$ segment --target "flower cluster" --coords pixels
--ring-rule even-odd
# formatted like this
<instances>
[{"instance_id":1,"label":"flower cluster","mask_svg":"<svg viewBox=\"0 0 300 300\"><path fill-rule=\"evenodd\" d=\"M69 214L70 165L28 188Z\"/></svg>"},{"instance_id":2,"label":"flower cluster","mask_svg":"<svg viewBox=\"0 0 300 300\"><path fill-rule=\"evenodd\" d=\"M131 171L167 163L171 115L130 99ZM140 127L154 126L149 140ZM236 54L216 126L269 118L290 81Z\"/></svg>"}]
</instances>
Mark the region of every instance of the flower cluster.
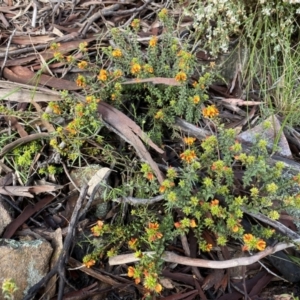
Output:
<instances>
[{"instance_id":1,"label":"flower cluster","mask_svg":"<svg viewBox=\"0 0 300 300\"><path fill-rule=\"evenodd\" d=\"M242 246L243 251L251 250L256 249L260 251L261 251L265 250L266 246L266 242L262 239L257 238L255 237L251 234L244 234L243 239L244 243L245 243L243 247Z\"/></svg>"}]
</instances>

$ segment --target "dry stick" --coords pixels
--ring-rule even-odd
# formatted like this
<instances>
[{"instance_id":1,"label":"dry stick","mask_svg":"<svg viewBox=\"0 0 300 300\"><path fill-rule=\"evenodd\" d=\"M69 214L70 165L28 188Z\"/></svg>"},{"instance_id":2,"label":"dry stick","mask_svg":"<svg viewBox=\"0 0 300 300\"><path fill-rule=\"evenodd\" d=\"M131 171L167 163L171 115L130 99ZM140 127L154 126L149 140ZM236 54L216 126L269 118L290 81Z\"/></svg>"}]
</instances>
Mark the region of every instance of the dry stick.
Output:
<instances>
[{"instance_id":1,"label":"dry stick","mask_svg":"<svg viewBox=\"0 0 300 300\"><path fill-rule=\"evenodd\" d=\"M60 275L59 289L57 298L58 300L62 300L63 299L64 287L66 281L65 276L65 265L67 264L69 255L69 249L74 239L75 234L74 229L78 220L79 212L82 206L82 204L86 196L88 188L88 185L84 185L81 190L80 193L79 197L76 204L72 215L68 229L67 235L64 242L64 248L62 254L62 260L60 260L60 263L58 267L58 270L61 276Z\"/></svg>"},{"instance_id":2,"label":"dry stick","mask_svg":"<svg viewBox=\"0 0 300 300\"><path fill-rule=\"evenodd\" d=\"M281 223L275 220L273 220L264 215L260 213L252 213L247 210L248 209L242 208L241 208L243 212L273 227L283 234L291 238L292 239L300 239L300 235L290 229Z\"/></svg>"},{"instance_id":3,"label":"dry stick","mask_svg":"<svg viewBox=\"0 0 300 300\"><path fill-rule=\"evenodd\" d=\"M109 7L100 10L89 18L84 26L80 29L79 33L84 36L87 32L91 24L96 20L101 17L105 16L109 16L113 15L118 16L124 15L137 13L141 11L149 5L153 0L147 0L141 7L137 8L135 8L123 11L119 11L120 6L119 4L115 4Z\"/></svg>"},{"instance_id":4,"label":"dry stick","mask_svg":"<svg viewBox=\"0 0 300 300\"><path fill-rule=\"evenodd\" d=\"M16 29L15 28L9 38L7 45L5 54L3 63L2 64L0 72L0 78L2 77L2 73L4 68L7 61L8 54L9 52L9 48L13 37L15 33Z\"/></svg>"},{"instance_id":5,"label":"dry stick","mask_svg":"<svg viewBox=\"0 0 300 300\"><path fill-rule=\"evenodd\" d=\"M60 276L59 291L57 299L62 300L63 296L64 286L66 280L65 275L65 266L67 262L69 257L68 253L72 242L74 238L74 230L78 217L79 211L82 205L82 203L85 198L87 191L88 186L86 185L82 187L82 188L78 199L72 215L68 229L67 235L64 242L64 246L59 258L56 264L52 270L44 277L40 281L30 288L27 294L22 300L29 300L33 298L40 288L48 282L57 272Z\"/></svg>"},{"instance_id":6,"label":"dry stick","mask_svg":"<svg viewBox=\"0 0 300 300\"><path fill-rule=\"evenodd\" d=\"M89 18L79 31L80 34L84 36L85 36L90 26L94 21L103 16L108 16L112 15L112 13L120 8L120 6L119 4L115 4L111 6L100 10Z\"/></svg>"},{"instance_id":7,"label":"dry stick","mask_svg":"<svg viewBox=\"0 0 300 300\"><path fill-rule=\"evenodd\" d=\"M38 6L37 5L36 0L34 0L33 3L33 9L32 20L31 25L34 29L36 27L37 11Z\"/></svg>"},{"instance_id":8,"label":"dry stick","mask_svg":"<svg viewBox=\"0 0 300 300\"><path fill-rule=\"evenodd\" d=\"M212 261L208 260L185 257L176 254L168 251L164 252L161 258L167 262L175 263L190 266L201 267L213 269L225 269L239 266L243 266L250 265L256 262L269 255L291 247L296 246L294 244L300 242L300 238L291 241L294 243L279 243L273 247L269 247L262 251L252 256L248 257L235 258L230 260L218 261ZM118 255L109 259L109 265L115 265L126 264L134 262L138 262L140 259L136 257L134 253L130 254ZM151 257L156 252L144 252L143 254Z\"/></svg>"},{"instance_id":9,"label":"dry stick","mask_svg":"<svg viewBox=\"0 0 300 300\"><path fill-rule=\"evenodd\" d=\"M182 245L186 256L190 257L190 249L188 243L187 238L185 234L184 234L180 236ZM200 273L199 269L195 267L192 267L192 270L195 276L200 280L204 280L204 279Z\"/></svg>"},{"instance_id":10,"label":"dry stick","mask_svg":"<svg viewBox=\"0 0 300 300\"><path fill-rule=\"evenodd\" d=\"M127 203L133 205L148 205L153 204L157 202L161 201L164 199L164 195L160 195L149 199L145 199L130 197L131 196L125 197L123 197L111 200L113 201L121 203Z\"/></svg>"}]
</instances>

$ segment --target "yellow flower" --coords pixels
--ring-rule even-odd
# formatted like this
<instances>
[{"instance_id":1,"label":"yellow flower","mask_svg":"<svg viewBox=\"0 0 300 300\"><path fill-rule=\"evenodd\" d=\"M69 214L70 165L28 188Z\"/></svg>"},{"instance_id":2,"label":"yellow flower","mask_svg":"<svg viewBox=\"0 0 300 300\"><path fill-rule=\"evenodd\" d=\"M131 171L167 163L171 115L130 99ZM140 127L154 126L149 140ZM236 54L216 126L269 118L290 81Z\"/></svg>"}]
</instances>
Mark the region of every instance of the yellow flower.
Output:
<instances>
[{"instance_id":1,"label":"yellow flower","mask_svg":"<svg viewBox=\"0 0 300 300\"><path fill-rule=\"evenodd\" d=\"M209 118L214 117L219 115L219 111L216 107L215 105L212 105L202 109L202 113L204 117Z\"/></svg>"},{"instance_id":2,"label":"yellow flower","mask_svg":"<svg viewBox=\"0 0 300 300\"><path fill-rule=\"evenodd\" d=\"M87 48L86 48L88 44L87 42L83 42L79 44L79 50L82 52L86 52L87 50Z\"/></svg>"},{"instance_id":3,"label":"yellow flower","mask_svg":"<svg viewBox=\"0 0 300 300\"><path fill-rule=\"evenodd\" d=\"M184 143L190 146L195 142L196 138L190 137L185 137L184 139Z\"/></svg>"},{"instance_id":4,"label":"yellow flower","mask_svg":"<svg viewBox=\"0 0 300 300\"><path fill-rule=\"evenodd\" d=\"M131 73L133 74L137 74L141 71L141 67L138 63L134 63L131 68Z\"/></svg>"},{"instance_id":5,"label":"yellow flower","mask_svg":"<svg viewBox=\"0 0 300 300\"><path fill-rule=\"evenodd\" d=\"M158 283L157 285L156 283L155 290L158 294L159 293L162 291L162 285Z\"/></svg>"},{"instance_id":6,"label":"yellow flower","mask_svg":"<svg viewBox=\"0 0 300 300\"><path fill-rule=\"evenodd\" d=\"M154 118L157 119L162 119L164 116L163 112L164 111L160 110L155 114Z\"/></svg>"},{"instance_id":7,"label":"yellow flower","mask_svg":"<svg viewBox=\"0 0 300 300\"><path fill-rule=\"evenodd\" d=\"M161 185L159 189L160 194L161 193L164 193L166 189L166 186Z\"/></svg>"},{"instance_id":8,"label":"yellow flower","mask_svg":"<svg viewBox=\"0 0 300 300\"><path fill-rule=\"evenodd\" d=\"M62 61L64 57L62 53L58 51L55 51L53 55L54 58L58 61Z\"/></svg>"},{"instance_id":9,"label":"yellow flower","mask_svg":"<svg viewBox=\"0 0 300 300\"><path fill-rule=\"evenodd\" d=\"M158 14L159 18L163 20L167 18L166 17L168 16L168 10L165 8L163 8Z\"/></svg>"},{"instance_id":10,"label":"yellow flower","mask_svg":"<svg viewBox=\"0 0 300 300\"><path fill-rule=\"evenodd\" d=\"M263 251L266 247L266 242L264 240L260 239L259 239L256 244L256 248L261 251Z\"/></svg>"},{"instance_id":11,"label":"yellow flower","mask_svg":"<svg viewBox=\"0 0 300 300\"><path fill-rule=\"evenodd\" d=\"M149 42L149 46L153 48L157 45L158 38L156 37L158 36L152 36Z\"/></svg>"},{"instance_id":12,"label":"yellow flower","mask_svg":"<svg viewBox=\"0 0 300 300\"><path fill-rule=\"evenodd\" d=\"M136 30L139 29L140 25L140 20L138 19L134 19L131 23L131 27Z\"/></svg>"},{"instance_id":13,"label":"yellow flower","mask_svg":"<svg viewBox=\"0 0 300 300\"><path fill-rule=\"evenodd\" d=\"M187 80L187 76L184 72L180 71L175 77L175 80L181 82L183 82Z\"/></svg>"},{"instance_id":14,"label":"yellow flower","mask_svg":"<svg viewBox=\"0 0 300 300\"><path fill-rule=\"evenodd\" d=\"M77 86L85 88L83 87L86 87L86 80L84 76L80 75L79 74L76 80L76 82Z\"/></svg>"},{"instance_id":15,"label":"yellow flower","mask_svg":"<svg viewBox=\"0 0 300 300\"><path fill-rule=\"evenodd\" d=\"M50 47L51 50L56 50L62 45L59 43L52 43Z\"/></svg>"},{"instance_id":16,"label":"yellow flower","mask_svg":"<svg viewBox=\"0 0 300 300\"><path fill-rule=\"evenodd\" d=\"M195 95L193 98L193 102L194 104L198 104L200 101L200 96L199 95Z\"/></svg>"},{"instance_id":17,"label":"yellow flower","mask_svg":"<svg viewBox=\"0 0 300 300\"><path fill-rule=\"evenodd\" d=\"M197 158L197 157L194 150L187 149L186 151L180 154L180 158L188 163L190 163Z\"/></svg>"},{"instance_id":18,"label":"yellow flower","mask_svg":"<svg viewBox=\"0 0 300 300\"><path fill-rule=\"evenodd\" d=\"M152 223L150 222L148 226L150 230L151 229L158 230L159 229L159 225L156 221L156 223Z\"/></svg>"},{"instance_id":19,"label":"yellow flower","mask_svg":"<svg viewBox=\"0 0 300 300\"><path fill-rule=\"evenodd\" d=\"M113 102L116 98L116 94L111 94L111 100L113 100Z\"/></svg>"},{"instance_id":20,"label":"yellow flower","mask_svg":"<svg viewBox=\"0 0 300 300\"><path fill-rule=\"evenodd\" d=\"M94 236L100 236L102 234L102 230L104 223L103 221L99 220L98 222L97 220L97 225L93 226L91 229L92 232Z\"/></svg>"},{"instance_id":21,"label":"yellow flower","mask_svg":"<svg viewBox=\"0 0 300 300\"><path fill-rule=\"evenodd\" d=\"M107 71L103 69L101 69L97 78L101 81L106 81L108 78Z\"/></svg>"},{"instance_id":22,"label":"yellow flower","mask_svg":"<svg viewBox=\"0 0 300 300\"><path fill-rule=\"evenodd\" d=\"M211 245L213 244L208 243L206 246L205 250L208 252L210 252L213 246Z\"/></svg>"},{"instance_id":23,"label":"yellow flower","mask_svg":"<svg viewBox=\"0 0 300 300\"><path fill-rule=\"evenodd\" d=\"M232 229L232 230L234 233L238 232L239 228L239 226L238 225L234 225Z\"/></svg>"},{"instance_id":24,"label":"yellow flower","mask_svg":"<svg viewBox=\"0 0 300 300\"><path fill-rule=\"evenodd\" d=\"M86 102L89 103L90 103L95 100L95 96L86 96Z\"/></svg>"},{"instance_id":25,"label":"yellow flower","mask_svg":"<svg viewBox=\"0 0 300 300\"><path fill-rule=\"evenodd\" d=\"M152 172L148 172L146 175L146 178L150 181L154 180L154 174Z\"/></svg>"},{"instance_id":26,"label":"yellow flower","mask_svg":"<svg viewBox=\"0 0 300 300\"><path fill-rule=\"evenodd\" d=\"M118 69L114 71L113 75L116 77L121 77L123 74L124 73L120 70Z\"/></svg>"},{"instance_id":27,"label":"yellow flower","mask_svg":"<svg viewBox=\"0 0 300 300\"><path fill-rule=\"evenodd\" d=\"M175 222L174 225L176 229L177 227L177 229L181 227L181 223L179 222Z\"/></svg>"},{"instance_id":28,"label":"yellow flower","mask_svg":"<svg viewBox=\"0 0 300 300\"><path fill-rule=\"evenodd\" d=\"M134 249L136 247L137 239L138 238L131 238L131 239L128 243L129 248Z\"/></svg>"},{"instance_id":29,"label":"yellow flower","mask_svg":"<svg viewBox=\"0 0 300 300\"><path fill-rule=\"evenodd\" d=\"M147 64L143 66L144 70L149 73L153 73L154 72L153 67L148 64Z\"/></svg>"},{"instance_id":30,"label":"yellow flower","mask_svg":"<svg viewBox=\"0 0 300 300\"><path fill-rule=\"evenodd\" d=\"M82 61L78 63L78 68L81 69L86 69L88 65L89 64L85 61Z\"/></svg>"},{"instance_id":31,"label":"yellow flower","mask_svg":"<svg viewBox=\"0 0 300 300\"><path fill-rule=\"evenodd\" d=\"M244 234L243 239L245 243L248 243L252 241L254 237L253 236L252 234Z\"/></svg>"},{"instance_id":32,"label":"yellow flower","mask_svg":"<svg viewBox=\"0 0 300 300\"><path fill-rule=\"evenodd\" d=\"M211 201L211 206L215 206L219 205L219 200L215 199Z\"/></svg>"},{"instance_id":33,"label":"yellow flower","mask_svg":"<svg viewBox=\"0 0 300 300\"><path fill-rule=\"evenodd\" d=\"M85 267L89 268L93 266L94 264L95 266L96 261L92 259L87 262L84 262Z\"/></svg>"},{"instance_id":34,"label":"yellow flower","mask_svg":"<svg viewBox=\"0 0 300 300\"><path fill-rule=\"evenodd\" d=\"M61 110L58 104L54 104L50 106L52 107L51 108L54 114L61 114Z\"/></svg>"},{"instance_id":35,"label":"yellow flower","mask_svg":"<svg viewBox=\"0 0 300 300\"><path fill-rule=\"evenodd\" d=\"M195 228L197 225L195 219L191 219L190 222L190 226L191 228Z\"/></svg>"},{"instance_id":36,"label":"yellow flower","mask_svg":"<svg viewBox=\"0 0 300 300\"><path fill-rule=\"evenodd\" d=\"M112 56L118 58L122 57L122 55L123 55L121 50L120 49L116 49L112 51Z\"/></svg>"},{"instance_id":37,"label":"yellow flower","mask_svg":"<svg viewBox=\"0 0 300 300\"><path fill-rule=\"evenodd\" d=\"M75 61L76 60L74 56L70 55L69 56L68 55L66 59L68 63L71 63Z\"/></svg>"},{"instance_id":38,"label":"yellow flower","mask_svg":"<svg viewBox=\"0 0 300 300\"><path fill-rule=\"evenodd\" d=\"M127 272L128 277L133 277L135 273L135 268L131 266L129 266L128 269L128 274Z\"/></svg>"}]
</instances>

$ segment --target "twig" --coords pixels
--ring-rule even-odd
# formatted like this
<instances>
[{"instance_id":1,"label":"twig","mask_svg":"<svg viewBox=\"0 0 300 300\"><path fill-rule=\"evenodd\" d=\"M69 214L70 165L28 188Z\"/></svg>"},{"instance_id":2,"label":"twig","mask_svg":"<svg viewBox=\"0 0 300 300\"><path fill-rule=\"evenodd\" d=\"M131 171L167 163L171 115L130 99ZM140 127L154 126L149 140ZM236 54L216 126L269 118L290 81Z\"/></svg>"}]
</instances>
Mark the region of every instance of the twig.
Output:
<instances>
[{"instance_id":1,"label":"twig","mask_svg":"<svg viewBox=\"0 0 300 300\"><path fill-rule=\"evenodd\" d=\"M0 74L0 79L2 76L3 70L6 64L8 56L9 50L10 45L13 37L15 33L16 29L15 28L9 38L7 45L6 50L4 57L4 60L1 67Z\"/></svg>"},{"instance_id":2,"label":"twig","mask_svg":"<svg viewBox=\"0 0 300 300\"><path fill-rule=\"evenodd\" d=\"M189 266L201 267L213 269L225 269L239 266L243 266L250 265L256 262L269 255L291 247L296 246L294 244L300 242L300 238L293 240L293 243L279 243L273 247L269 247L263 251L260 252L252 256L248 257L235 258L230 260L218 261L212 261L208 260L185 257L176 254L171 252L167 251L162 255L162 259L167 262L176 263ZM109 258L109 265L115 265L126 264L139 261L140 259L136 257L134 253L129 254L119 255ZM151 256L155 254L155 252L145 252L142 254L146 255Z\"/></svg>"},{"instance_id":3,"label":"twig","mask_svg":"<svg viewBox=\"0 0 300 300\"><path fill-rule=\"evenodd\" d=\"M103 9L99 11L89 18L84 26L80 29L79 33L84 36L92 23L99 18L105 16L109 16L113 15L116 16L129 15L137 13L141 11L149 5L153 0L148 0L140 7L122 11L118 10L120 9L120 5L119 4L115 4L109 7Z\"/></svg>"},{"instance_id":4,"label":"twig","mask_svg":"<svg viewBox=\"0 0 300 300\"><path fill-rule=\"evenodd\" d=\"M275 220L273 220L264 215L260 213L252 213L247 210L248 209L242 208L241 207L242 211L256 219L257 219L273 227L283 234L287 236L292 239L300 239L300 235L290 229L283 224Z\"/></svg>"},{"instance_id":5,"label":"twig","mask_svg":"<svg viewBox=\"0 0 300 300\"><path fill-rule=\"evenodd\" d=\"M31 25L34 29L36 25L37 11L37 4L35 0L33 2L33 9L32 20Z\"/></svg>"},{"instance_id":6,"label":"twig","mask_svg":"<svg viewBox=\"0 0 300 300\"><path fill-rule=\"evenodd\" d=\"M3 196L5 195L0 195L0 199L4 200L5 201L16 210L20 213L22 213L22 210L16 205L11 201L10 201L9 197ZM31 217L28 219L39 227L42 227L43 225L37 221L32 217Z\"/></svg>"},{"instance_id":7,"label":"twig","mask_svg":"<svg viewBox=\"0 0 300 300\"><path fill-rule=\"evenodd\" d=\"M160 195L149 199L145 199L130 197L131 196L118 198L117 199L113 199L113 201L121 203L127 203L133 205L148 205L153 204L160 201L164 199L164 196L162 195Z\"/></svg>"},{"instance_id":8,"label":"twig","mask_svg":"<svg viewBox=\"0 0 300 300\"><path fill-rule=\"evenodd\" d=\"M89 18L79 31L79 34L85 36L90 26L94 21L103 16L108 16L112 15L112 13L120 8L120 6L119 4L115 4L101 10L100 10Z\"/></svg>"},{"instance_id":9,"label":"twig","mask_svg":"<svg viewBox=\"0 0 300 300\"><path fill-rule=\"evenodd\" d=\"M59 290L57 299L60 300L63 298L64 286L66 280L65 275L65 266L67 262L69 257L68 253L72 242L74 238L74 230L78 217L79 211L81 207L82 203L85 198L87 191L88 186L86 185L82 187L82 188L78 199L71 218L66 237L64 242L64 246L58 260L56 264L50 272L44 277L40 281L30 288L27 294L22 300L29 300L33 298L40 288L46 284L57 272L60 276Z\"/></svg>"},{"instance_id":10,"label":"twig","mask_svg":"<svg viewBox=\"0 0 300 300\"><path fill-rule=\"evenodd\" d=\"M88 185L84 185L81 190L80 193L79 197L76 204L69 224L67 235L64 242L64 248L61 255L63 259L59 259L59 264L58 269L60 276L59 289L57 299L59 300L63 299L64 288L65 282L65 265L67 264L69 255L69 249L72 243L75 234L74 229L76 225L81 207L87 193Z\"/></svg>"},{"instance_id":11,"label":"twig","mask_svg":"<svg viewBox=\"0 0 300 300\"><path fill-rule=\"evenodd\" d=\"M183 234L180 236L182 245L186 256L190 257L191 255L189 246L186 235L184 234ZM204 279L200 273L199 269L195 267L192 267L192 270L194 274L198 279L203 281Z\"/></svg>"}]
</instances>

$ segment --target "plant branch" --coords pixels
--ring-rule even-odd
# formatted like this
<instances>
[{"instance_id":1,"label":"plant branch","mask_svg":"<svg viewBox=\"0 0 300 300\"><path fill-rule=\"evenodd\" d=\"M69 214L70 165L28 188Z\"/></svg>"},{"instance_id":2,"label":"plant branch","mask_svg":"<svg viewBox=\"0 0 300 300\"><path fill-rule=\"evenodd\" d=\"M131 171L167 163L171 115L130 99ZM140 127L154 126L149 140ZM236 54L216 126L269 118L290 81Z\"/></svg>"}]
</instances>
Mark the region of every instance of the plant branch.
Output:
<instances>
[{"instance_id":1,"label":"plant branch","mask_svg":"<svg viewBox=\"0 0 300 300\"><path fill-rule=\"evenodd\" d=\"M228 260L220 261L213 261L201 259L185 257L176 254L172 252L167 251L162 255L162 259L167 262L175 263L195 267L200 267L214 269L225 269L240 266L245 266L250 265L256 262L269 255L291 247L295 247L295 243L300 243L300 237L291 243L279 243L273 247L269 247L264 250L252 256L248 257L244 257L236 258ZM140 259L136 257L134 253L129 254L119 255L109 258L109 265L116 265L127 264L139 261ZM156 252L143 252L144 255L152 256Z\"/></svg>"}]
</instances>

